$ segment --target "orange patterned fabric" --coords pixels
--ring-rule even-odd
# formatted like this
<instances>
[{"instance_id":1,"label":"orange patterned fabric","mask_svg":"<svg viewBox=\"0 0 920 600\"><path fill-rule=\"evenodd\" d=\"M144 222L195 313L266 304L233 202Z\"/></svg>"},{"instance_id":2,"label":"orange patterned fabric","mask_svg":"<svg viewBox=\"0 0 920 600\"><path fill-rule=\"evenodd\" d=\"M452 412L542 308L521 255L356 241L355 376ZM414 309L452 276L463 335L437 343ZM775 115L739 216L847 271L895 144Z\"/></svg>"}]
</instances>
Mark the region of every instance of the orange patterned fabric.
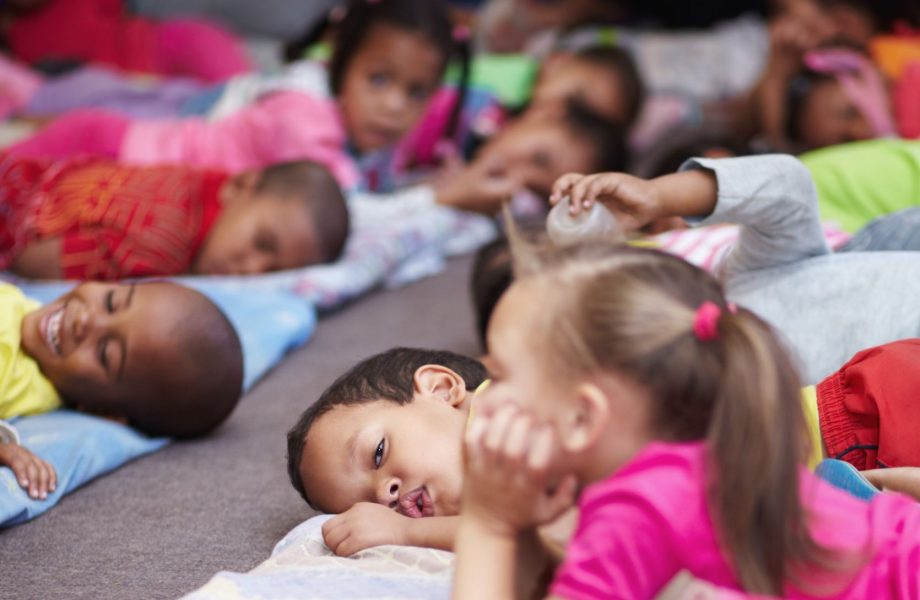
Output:
<instances>
[{"instance_id":1,"label":"orange patterned fabric","mask_svg":"<svg viewBox=\"0 0 920 600\"><path fill-rule=\"evenodd\" d=\"M183 167L127 167L108 160L87 158L59 161L11 158L7 156L0 159L0 267L6 268L21 249L32 241L60 236L62 243L61 268L65 278L109 280L127 277L169 275L186 272L219 212L219 190L228 177L223 172L195 170Z\"/></svg>"}]
</instances>

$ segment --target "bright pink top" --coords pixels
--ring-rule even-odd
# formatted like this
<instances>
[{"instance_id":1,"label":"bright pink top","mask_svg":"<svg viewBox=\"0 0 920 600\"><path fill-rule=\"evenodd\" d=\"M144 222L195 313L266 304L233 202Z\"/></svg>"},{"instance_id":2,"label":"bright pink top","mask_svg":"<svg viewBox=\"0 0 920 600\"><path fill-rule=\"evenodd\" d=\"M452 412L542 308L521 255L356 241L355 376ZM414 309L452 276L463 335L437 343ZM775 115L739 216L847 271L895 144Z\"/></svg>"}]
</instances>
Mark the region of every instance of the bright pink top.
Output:
<instances>
[{"instance_id":1,"label":"bright pink top","mask_svg":"<svg viewBox=\"0 0 920 600\"><path fill-rule=\"evenodd\" d=\"M704 444L699 442L683 444L652 444L610 478L587 488L581 496L579 524L552 587L553 594L573 600L601 598L651 598L684 568L699 579L730 590L740 590L737 579L717 543L715 530L705 500ZM904 496L882 493L867 503L825 483L803 469L802 496L810 514L813 537L826 548L857 554L868 561L862 569L842 575L813 574L803 583L823 596L809 596L789 586L784 596L790 598L920 598L920 506Z\"/></svg>"},{"instance_id":2,"label":"bright pink top","mask_svg":"<svg viewBox=\"0 0 920 600\"><path fill-rule=\"evenodd\" d=\"M233 173L281 162L310 159L326 166L346 190L358 181L357 167L346 153L347 136L334 100L297 92L278 92L270 94L226 117L212 121L201 118L190 118L136 121L131 124L122 142L118 160L137 165L181 164L191 167L219 169Z\"/></svg>"}]
</instances>

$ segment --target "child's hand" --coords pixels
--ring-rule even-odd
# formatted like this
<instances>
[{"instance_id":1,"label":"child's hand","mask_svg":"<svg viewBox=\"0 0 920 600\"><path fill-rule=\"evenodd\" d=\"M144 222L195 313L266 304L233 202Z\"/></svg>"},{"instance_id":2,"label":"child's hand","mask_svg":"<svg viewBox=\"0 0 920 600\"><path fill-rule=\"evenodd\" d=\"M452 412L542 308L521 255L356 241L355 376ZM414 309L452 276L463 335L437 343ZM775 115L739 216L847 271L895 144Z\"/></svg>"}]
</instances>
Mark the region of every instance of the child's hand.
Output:
<instances>
[{"instance_id":1,"label":"child's hand","mask_svg":"<svg viewBox=\"0 0 920 600\"><path fill-rule=\"evenodd\" d=\"M367 548L383 545L410 545L408 531L413 519L400 514L393 510L380 504L367 502L360 502L323 524L322 531L327 546L337 555L347 557Z\"/></svg>"},{"instance_id":2,"label":"child's hand","mask_svg":"<svg viewBox=\"0 0 920 600\"><path fill-rule=\"evenodd\" d=\"M52 466L23 447L12 443L0 443L0 465L8 466L13 472L20 486L27 491L30 497L34 499L46 499L48 494L56 489L56 474Z\"/></svg>"},{"instance_id":3,"label":"child's hand","mask_svg":"<svg viewBox=\"0 0 920 600\"><path fill-rule=\"evenodd\" d=\"M491 414L477 413L465 437L465 472L463 502L463 513L479 520L499 535L512 537L523 531L553 520L571 506L574 500L576 483L574 476L569 475L553 487L549 478L549 467L558 450L553 429L547 425L538 425L530 415L507 403Z\"/></svg>"},{"instance_id":4,"label":"child's hand","mask_svg":"<svg viewBox=\"0 0 920 600\"><path fill-rule=\"evenodd\" d=\"M463 210L493 215L499 211L503 202L508 201L521 187L520 183L510 174L504 164L496 159L483 159L466 166L453 164L444 169L433 184L440 204Z\"/></svg>"},{"instance_id":5,"label":"child's hand","mask_svg":"<svg viewBox=\"0 0 920 600\"><path fill-rule=\"evenodd\" d=\"M570 212L574 216L585 210L590 209L595 202L601 202L616 216L619 224L624 230L631 231L636 230L664 216L660 196L654 182L621 173L600 173L592 175L568 174L558 179L554 185L550 201L554 205L567 196L570 200Z\"/></svg>"}]
</instances>

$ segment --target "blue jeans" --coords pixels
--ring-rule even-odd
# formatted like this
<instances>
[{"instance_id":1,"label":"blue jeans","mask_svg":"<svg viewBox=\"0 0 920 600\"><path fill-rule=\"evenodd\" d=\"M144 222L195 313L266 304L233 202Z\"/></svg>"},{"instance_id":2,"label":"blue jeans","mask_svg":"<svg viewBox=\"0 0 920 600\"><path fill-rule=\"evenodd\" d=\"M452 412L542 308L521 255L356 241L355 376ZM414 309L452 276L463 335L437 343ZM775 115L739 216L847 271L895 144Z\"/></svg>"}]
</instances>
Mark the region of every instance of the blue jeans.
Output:
<instances>
[{"instance_id":1,"label":"blue jeans","mask_svg":"<svg viewBox=\"0 0 920 600\"><path fill-rule=\"evenodd\" d=\"M851 240L837 251L843 252L880 251L920 251L920 206L904 209L875 219L856 233Z\"/></svg>"}]
</instances>

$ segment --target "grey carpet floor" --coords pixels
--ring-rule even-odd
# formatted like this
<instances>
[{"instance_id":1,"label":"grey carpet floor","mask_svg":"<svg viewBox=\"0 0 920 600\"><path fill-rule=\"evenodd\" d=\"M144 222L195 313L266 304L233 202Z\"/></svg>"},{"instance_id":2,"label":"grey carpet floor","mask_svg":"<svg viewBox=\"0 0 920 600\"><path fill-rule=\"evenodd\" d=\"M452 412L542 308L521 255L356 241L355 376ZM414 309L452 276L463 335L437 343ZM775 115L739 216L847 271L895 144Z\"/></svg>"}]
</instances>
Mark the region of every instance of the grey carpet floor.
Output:
<instances>
[{"instance_id":1,"label":"grey carpet floor","mask_svg":"<svg viewBox=\"0 0 920 600\"><path fill-rule=\"evenodd\" d=\"M177 443L93 482L62 500L58 506L34 521L0 532L0 598L174 598L197 588L219 570L246 571L266 558L274 544L290 529L313 514L292 489L286 478L284 434L300 414L336 376L365 356L398 345L438 347L476 355L477 351L467 285L470 260L453 260L442 275L393 291L377 292L322 320L311 343L288 357L244 398L230 420L209 438L195 442Z\"/></svg>"}]
</instances>

